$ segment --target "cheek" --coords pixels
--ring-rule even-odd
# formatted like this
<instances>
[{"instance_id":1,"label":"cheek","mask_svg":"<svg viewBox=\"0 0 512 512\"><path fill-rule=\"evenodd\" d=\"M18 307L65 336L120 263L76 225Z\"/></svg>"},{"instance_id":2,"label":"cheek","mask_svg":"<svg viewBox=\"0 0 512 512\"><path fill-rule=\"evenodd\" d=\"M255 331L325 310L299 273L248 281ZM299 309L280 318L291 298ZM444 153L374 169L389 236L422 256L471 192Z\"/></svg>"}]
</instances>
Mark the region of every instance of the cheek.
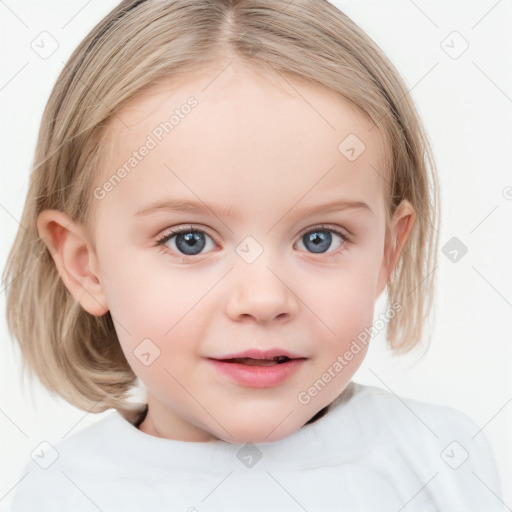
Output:
<instances>
[{"instance_id":1,"label":"cheek","mask_svg":"<svg viewBox=\"0 0 512 512\"><path fill-rule=\"evenodd\" d=\"M189 279L179 278L173 279L171 275L166 278L156 268L140 264L135 259L127 260L106 270L109 278L105 285L109 307L121 347L130 366L142 382L151 390L165 389L179 391L179 387L170 375L175 375L178 380L182 380L182 372L190 372L190 353L195 351L197 336L193 334L202 328L193 321L195 306L204 292L196 291Z\"/></svg>"},{"instance_id":2,"label":"cheek","mask_svg":"<svg viewBox=\"0 0 512 512\"><path fill-rule=\"evenodd\" d=\"M298 295L310 298L306 302L310 309L318 314L319 320L318 324L323 333L323 338L328 343L332 343L333 347L347 344L366 328L372 326L376 297L376 286L378 274L378 258L371 254L351 254L351 261L335 270L331 270L320 277L312 275L308 280L302 281L305 286Z\"/></svg>"},{"instance_id":3,"label":"cheek","mask_svg":"<svg viewBox=\"0 0 512 512\"><path fill-rule=\"evenodd\" d=\"M374 310L374 304L373 294L365 292L359 283L353 283L356 287L358 291L337 294L323 304L321 316L322 320L330 329L325 328L323 339L330 345L337 348L343 347L348 344L360 334L366 328L372 325ZM321 302L316 302L316 304L321 304Z\"/></svg>"},{"instance_id":4,"label":"cheek","mask_svg":"<svg viewBox=\"0 0 512 512\"><path fill-rule=\"evenodd\" d=\"M128 361L136 373L141 376L148 373L147 369L138 358L155 359L155 365L151 364L151 375L158 379L156 368L163 366L170 368L183 367L187 365L187 354L199 350L198 344L209 323L208 312L204 310L209 302L205 296L216 280L209 283L201 274L174 269L161 265L150 265L141 258L127 258L118 263L106 266L104 275L109 277L103 282L109 307L120 343Z\"/></svg>"},{"instance_id":5,"label":"cheek","mask_svg":"<svg viewBox=\"0 0 512 512\"><path fill-rule=\"evenodd\" d=\"M147 332L158 333L160 337L171 328L201 297L202 291L197 280L192 273L174 271L164 265L158 265L158 260L152 264L140 256L135 255L106 265L104 274L106 278L103 282L110 311L129 332L136 332L140 334Z\"/></svg>"}]
</instances>

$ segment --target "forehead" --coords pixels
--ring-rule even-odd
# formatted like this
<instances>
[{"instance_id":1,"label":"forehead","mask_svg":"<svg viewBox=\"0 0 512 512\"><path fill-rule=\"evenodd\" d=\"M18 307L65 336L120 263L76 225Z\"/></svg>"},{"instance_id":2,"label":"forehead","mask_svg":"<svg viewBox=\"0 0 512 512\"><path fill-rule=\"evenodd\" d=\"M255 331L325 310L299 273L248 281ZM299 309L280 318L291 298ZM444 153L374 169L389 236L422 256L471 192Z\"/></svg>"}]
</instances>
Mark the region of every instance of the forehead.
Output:
<instances>
[{"instance_id":1,"label":"forehead","mask_svg":"<svg viewBox=\"0 0 512 512\"><path fill-rule=\"evenodd\" d=\"M129 102L110 120L106 134L99 187L115 175L122 175L109 190L106 203L134 213L147 203L169 196L231 204L233 208L254 215L256 207L262 211L271 204L315 203L340 197L363 200L382 210L385 168L383 142L379 133L365 115L344 99L325 88L277 74L271 80L246 66L232 64L225 67L213 67L173 77L149 89Z\"/></svg>"}]
</instances>

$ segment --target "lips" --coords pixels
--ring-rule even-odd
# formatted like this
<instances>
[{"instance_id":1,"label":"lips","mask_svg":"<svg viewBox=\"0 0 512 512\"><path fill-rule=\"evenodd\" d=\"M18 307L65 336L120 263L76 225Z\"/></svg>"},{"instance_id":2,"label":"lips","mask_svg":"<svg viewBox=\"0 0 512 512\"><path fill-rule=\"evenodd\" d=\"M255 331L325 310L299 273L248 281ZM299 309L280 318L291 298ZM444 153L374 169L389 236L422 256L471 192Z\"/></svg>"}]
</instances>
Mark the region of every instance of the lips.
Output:
<instances>
[{"instance_id":1,"label":"lips","mask_svg":"<svg viewBox=\"0 0 512 512\"><path fill-rule=\"evenodd\" d=\"M232 354L207 358L208 362L215 371L217 376L221 378L223 384L227 380L239 386L250 388L270 388L283 384L294 376L306 363L307 358L298 354L294 354L283 350L278 349L265 352L257 350L252 350L239 354Z\"/></svg>"},{"instance_id":2,"label":"lips","mask_svg":"<svg viewBox=\"0 0 512 512\"><path fill-rule=\"evenodd\" d=\"M277 348L264 351L257 349L251 349L240 353L217 356L209 358L228 363L239 364L249 366L270 366L283 364L296 359L306 359L304 356L290 352L284 349Z\"/></svg>"},{"instance_id":3,"label":"lips","mask_svg":"<svg viewBox=\"0 0 512 512\"><path fill-rule=\"evenodd\" d=\"M240 358L222 359L223 363L224 362L247 365L250 366L270 366L278 364L282 364L292 360L286 356L279 356L272 359L260 359L244 357L245 358Z\"/></svg>"}]
</instances>

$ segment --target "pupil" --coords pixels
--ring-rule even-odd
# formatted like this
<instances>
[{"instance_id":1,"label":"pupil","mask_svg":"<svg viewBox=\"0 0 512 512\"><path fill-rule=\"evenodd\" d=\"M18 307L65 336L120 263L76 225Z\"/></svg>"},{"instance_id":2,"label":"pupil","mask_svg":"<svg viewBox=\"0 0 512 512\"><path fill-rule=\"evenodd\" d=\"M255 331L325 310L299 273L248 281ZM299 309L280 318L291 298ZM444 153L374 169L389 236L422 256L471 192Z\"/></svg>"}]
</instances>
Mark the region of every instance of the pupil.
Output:
<instances>
[{"instance_id":1,"label":"pupil","mask_svg":"<svg viewBox=\"0 0 512 512\"><path fill-rule=\"evenodd\" d=\"M177 235L176 240L176 245L184 254L189 255L195 255L201 252L205 245L205 239L204 235L198 232L190 232L188 233L181 233Z\"/></svg>"},{"instance_id":2,"label":"pupil","mask_svg":"<svg viewBox=\"0 0 512 512\"><path fill-rule=\"evenodd\" d=\"M323 252L328 249L331 244L332 236L329 231L323 231L317 230L305 235L306 239L304 244L307 248L313 252L318 253ZM311 242L311 244L308 248L308 246Z\"/></svg>"}]
</instances>

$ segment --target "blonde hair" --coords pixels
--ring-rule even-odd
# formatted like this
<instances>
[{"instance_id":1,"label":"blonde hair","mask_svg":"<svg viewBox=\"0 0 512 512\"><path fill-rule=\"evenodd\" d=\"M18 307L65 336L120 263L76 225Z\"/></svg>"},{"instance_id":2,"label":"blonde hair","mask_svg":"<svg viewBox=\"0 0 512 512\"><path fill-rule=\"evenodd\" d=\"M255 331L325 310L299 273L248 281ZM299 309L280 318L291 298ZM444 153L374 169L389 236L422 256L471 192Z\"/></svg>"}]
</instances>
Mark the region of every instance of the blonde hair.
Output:
<instances>
[{"instance_id":1,"label":"blonde hair","mask_svg":"<svg viewBox=\"0 0 512 512\"><path fill-rule=\"evenodd\" d=\"M402 304L401 312L389 320L387 340L394 351L404 353L419 343L432 305L438 241L438 183L430 146L409 92L398 72L378 46L347 16L326 0L214 0L123 1L95 26L71 56L57 80L43 114L28 193L19 228L3 274L4 286L8 286L7 317L9 332L18 340L24 361L23 376L28 368L50 392L56 393L83 410L99 412L112 408L122 411L134 410L127 398L137 379L123 354L109 312L100 317L89 314L74 299L61 280L48 247L38 235L35 220L44 209L57 209L90 228L94 205L91 198L107 123L126 102L161 80L169 80L177 73L197 70L228 57L235 58L260 70L270 70L327 88L347 100L374 122L387 144L387 196L386 228L388 233L391 216L403 198L409 200L416 212L416 221L388 283L388 305Z\"/></svg>"}]
</instances>

